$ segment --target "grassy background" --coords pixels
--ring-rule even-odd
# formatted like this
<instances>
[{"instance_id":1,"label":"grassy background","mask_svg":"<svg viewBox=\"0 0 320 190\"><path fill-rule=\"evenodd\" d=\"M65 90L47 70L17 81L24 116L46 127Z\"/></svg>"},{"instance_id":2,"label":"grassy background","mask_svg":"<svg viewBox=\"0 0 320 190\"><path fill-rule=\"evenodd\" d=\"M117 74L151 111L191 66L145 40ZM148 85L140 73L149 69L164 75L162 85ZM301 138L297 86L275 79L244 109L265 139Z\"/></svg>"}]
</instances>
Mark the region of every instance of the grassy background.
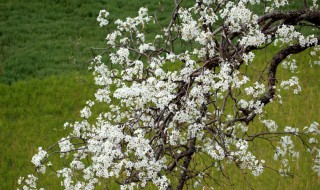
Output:
<instances>
[{"instance_id":1,"label":"grassy background","mask_svg":"<svg viewBox=\"0 0 320 190\"><path fill-rule=\"evenodd\" d=\"M148 7L151 14L156 14L159 21L164 24L171 12L172 1L166 0L158 4L149 0L113 1L90 0L86 1L74 0L65 1L61 0L0 0L0 154L0 189L15 189L18 177L23 176L34 170L30 161L39 146L47 147L67 133L62 126L66 121L71 122L79 119L79 112L87 99L91 98L95 89L91 75L87 70L87 63L92 58L91 47L103 47L105 35L109 29L101 29L96 21L99 9L106 9L111 13L110 18L111 22L118 18L136 15L137 10L142 6ZM303 91L302 95L285 97L283 107L277 105L268 107L274 117L283 125L304 126L315 120L320 121L320 110L318 94L320 93L319 67L310 68L308 63L310 58L306 55L298 57L301 64L299 76ZM247 176L251 181L251 185L257 189L320 189L319 179L310 169L311 165L305 158L293 163L295 170L300 176L293 178L281 178L272 172L267 171L260 177ZM232 179L235 184L234 189L244 189L248 188L241 175L234 170L229 170ZM44 177L43 184L49 189L60 189L52 172L48 177ZM256 150L273 154L262 144ZM279 76L289 78L288 72L280 69ZM156 28L150 27L147 32L152 33ZM263 61L261 56L258 61ZM110 28L115 27L111 23Z\"/></svg>"},{"instance_id":2,"label":"grassy background","mask_svg":"<svg viewBox=\"0 0 320 190\"><path fill-rule=\"evenodd\" d=\"M1 82L9 84L18 80L43 77L50 75L59 75L68 73L72 71L80 71L86 69L86 63L90 57L90 47L96 45L102 45L101 40L96 39L103 39L105 31L100 29L95 20L98 11L102 6L103 2L96 1L87 1L83 3L79 1L38 1L34 0L28 1L21 1L15 0L1 2L0 7L0 66L2 70L1 78Z\"/></svg>"}]
</instances>

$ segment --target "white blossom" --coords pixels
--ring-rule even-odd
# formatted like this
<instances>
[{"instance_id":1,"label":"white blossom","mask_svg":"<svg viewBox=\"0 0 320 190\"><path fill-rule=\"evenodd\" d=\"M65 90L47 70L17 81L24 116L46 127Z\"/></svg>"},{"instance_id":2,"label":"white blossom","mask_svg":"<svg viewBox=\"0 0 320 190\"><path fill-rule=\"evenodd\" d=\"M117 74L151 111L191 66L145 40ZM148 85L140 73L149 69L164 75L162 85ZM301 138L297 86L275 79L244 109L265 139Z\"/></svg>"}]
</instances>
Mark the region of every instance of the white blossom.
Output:
<instances>
[{"instance_id":1,"label":"white blossom","mask_svg":"<svg viewBox=\"0 0 320 190\"><path fill-rule=\"evenodd\" d=\"M99 14L97 18L97 20L99 23L100 27L102 27L108 24L109 22L106 18L110 15L108 14L110 13L105 10L100 10Z\"/></svg>"},{"instance_id":2,"label":"white blossom","mask_svg":"<svg viewBox=\"0 0 320 190\"><path fill-rule=\"evenodd\" d=\"M36 167L42 167L43 165L42 166L42 161L47 157L47 153L46 151L41 148L43 147L39 147L38 149L38 153L34 155L31 161Z\"/></svg>"},{"instance_id":3,"label":"white blossom","mask_svg":"<svg viewBox=\"0 0 320 190\"><path fill-rule=\"evenodd\" d=\"M280 10L288 5L289 1L285 0L268 1L263 14L250 8L263 3L259 0L226 1L220 0L196 0L194 6L189 7L179 4L174 11L172 21L161 32L155 35L146 33L149 24L156 23L158 27L157 18L149 16L147 8L140 8L137 16L115 21L116 28L106 36L106 52L94 57L89 67L94 74L94 81L97 86L93 99L88 101L80 112L81 120L64 124L64 128L69 127L72 131L46 151L39 147L39 151L32 159L32 163L37 167L37 172L46 173L46 166L53 166L47 159L56 151L64 161L64 167L58 169L57 174L61 181L61 185L66 189L95 189L98 183L113 179L121 181L120 189L137 189L146 188L150 182L159 189L166 189L175 184L175 180L168 180L186 174L192 178L194 187L202 185L207 174L216 170L220 171L234 163L242 172L248 172L258 177L268 166L255 146L257 141L266 139L274 150L273 159L281 165L277 170L283 175L287 175L290 171L291 162L301 156L295 145L298 136L305 143L315 162L313 168L320 176L320 152L318 148L319 125L316 121L302 130L298 127L282 126L269 116L267 106L276 102L282 103L281 89L291 89L296 94L301 91L298 77L293 76L287 80L280 79L274 70L278 64L294 73L298 72L298 61L283 53L283 48L312 48L310 55L316 58L320 50L317 38L313 34L307 35L295 25L289 25L280 18L276 21L271 18L264 21L261 16ZM208 164L215 170L200 171L201 167L191 170L185 164L189 159L192 167L197 167L198 158L207 158ZM32 175L25 179L20 177L19 182L24 189L36 189L36 177ZM264 62L259 61L261 50L272 46L279 52L276 56L270 57L264 52ZM101 10L97 19L101 27L107 25L109 12ZM312 11L318 8L315 0L313 1Z\"/></svg>"}]
</instances>

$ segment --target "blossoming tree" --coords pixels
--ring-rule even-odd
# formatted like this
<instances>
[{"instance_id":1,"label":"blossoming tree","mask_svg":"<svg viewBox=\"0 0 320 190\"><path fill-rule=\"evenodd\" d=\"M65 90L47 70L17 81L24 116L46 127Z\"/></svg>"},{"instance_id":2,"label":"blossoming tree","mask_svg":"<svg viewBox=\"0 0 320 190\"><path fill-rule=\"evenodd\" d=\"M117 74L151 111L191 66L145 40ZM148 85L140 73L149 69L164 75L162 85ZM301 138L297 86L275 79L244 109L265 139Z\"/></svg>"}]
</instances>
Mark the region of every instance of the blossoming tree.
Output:
<instances>
[{"instance_id":1,"label":"blossoming tree","mask_svg":"<svg viewBox=\"0 0 320 190\"><path fill-rule=\"evenodd\" d=\"M266 141L273 153L273 162L280 162L281 168L271 168L281 175L290 175L289 161L300 156L299 149L294 148L297 143L302 143L313 159L314 164L313 169L320 175L319 123L314 122L306 127L296 128L279 125L266 115L265 106L269 104L281 103L280 91L291 88L295 94L301 91L297 77L293 76L289 80L279 81L276 74L280 64L292 71L297 68L296 62L291 55L300 53L308 49L315 60L312 64L318 64L320 49L320 13L316 0L304 2L303 6L290 9L288 0L243 0L235 1L213 0L196 0L193 7L183 7L183 0L174 0L175 5L169 24L155 36L146 36L144 30L148 25L157 22L155 17L149 16L146 8L140 8L137 17L115 21L116 29L107 35L107 47L102 54L95 57L90 65L95 77L95 83L101 87L96 91L94 100L89 100L81 113L82 120L74 123L66 123L64 127L72 127L72 132L47 150L41 149L32 159L37 172L45 173L52 154L59 154L66 164L56 171L65 189L94 189L99 182L105 178L110 178L120 184L122 189L150 187L153 183L158 189L175 189L180 190L187 186L199 185L208 187L215 185L212 170L222 172L230 165L234 165L240 170L257 176L270 166L252 146L259 141ZM276 52L263 63L255 63L255 55L269 47ZM24 189L35 189L37 177L33 174L19 180ZM108 12L102 9L97 19L102 27L108 24ZM92 115L96 106L103 104L107 108L94 119ZM262 70L254 75L248 74L247 67L254 64ZM102 62L104 56L109 57L107 63ZM253 121L262 125L251 125Z\"/></svg>"}]
</instances>

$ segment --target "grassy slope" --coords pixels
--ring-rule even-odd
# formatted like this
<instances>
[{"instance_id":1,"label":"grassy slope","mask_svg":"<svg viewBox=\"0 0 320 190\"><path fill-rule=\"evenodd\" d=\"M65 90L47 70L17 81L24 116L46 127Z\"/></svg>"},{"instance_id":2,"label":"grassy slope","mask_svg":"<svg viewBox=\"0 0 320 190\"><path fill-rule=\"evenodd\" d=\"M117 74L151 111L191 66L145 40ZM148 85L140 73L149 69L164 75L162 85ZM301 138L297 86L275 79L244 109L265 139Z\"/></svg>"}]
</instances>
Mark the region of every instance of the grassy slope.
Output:
<instances>
[{"instance_id":1,"label":"grassy slope","mask_svg":"<svg viewBox=\"0 0 320 190\"><path fill-rule=\"evenodd\" d=\"M31 172L32 168L30 161L38 146L49 146L66 133L62 127L64 122L76 120L79 112L85 101L92 96L94 89L92 79L86 72L86 63L91 57L90 46L103 46L102 40L106 32L104 29L100 29L95 20L99 9L106 8L112 13L110 17L113 22L116 18L135 15L139 7L146 6L153 12L160 7L147 0L117 1L102 1L90 0L85 3L76 0L64 1L59 0L43 2L32 0L28 1L10 0L6 1L0 0L0 68L2 68L1 81L12 85L0 84L0 189L14 189L18 177ZM269 108L282 125L288 123L293 126L304 126L315 120L320 121L320 110L317 96L320 92L320 81L315 77L320 75L319 67L310 68L307 63L310 57L300 56L303 66L299 74L304 93L299 96L289 96L284 102L283 109L277 105ZM285 179L278 177L273 172L267 172L261 177L257 178L246 176L253 181L252 185L258 189L267 189L268 185L274 189L282 189L286 188L295 189L317 189L320 185L319 179L314 173L310 173L310 164L304 160L293 164L301 176L293 179ZM236 184L235 189L242 189L247 187L237 172L230 170L231 176ZM166 3L162 1L163 13L158 15L160 20L167 20L165 16L170 13ZM58 189L59 185L50 180L53 174L44 180L44 184L50 185L48 189ZM272 154L265 146L256 150ZM279 76L290 78L286 72L279 72Z\"/></svg>"},{"instance_id":2,"label":"grassy slope","mask_svg":"<svg viewBox=\"0 0 320 190\"><path fill-rule=\"evenodd\" d=\"M85 63L89 60L91 52L89 51L91 46L102 45L97 39L103 39L104 31L100 30L95 20L98 10L103 7L103 3L91 0L84 3L80 1L35 1L37 0L23 1L15 0L13 1L4 1L0 3L0 67L2 70L0 81L11 84L13 81L34 77L42 77L54 74L61 74L76 70L84 70L86 67Z\"/></svg>"},{"instance_id":3,"label":"grassy slope","mask_svg":"<svg viewBox=\"0 0 320 190\"><path fill-rule=\"evenodd\" d=\"M0 137L0 142L1 146L0 153L0 189L13 189L16 183L16 179L21 175L25 175L33 171L32 165L30 161L33 154L37 152L37 147L42 146L46 147L61 138L67 132L63 130L63 124L67 121L71 122L80 116L78 111L84 104L84 100L88 99L94 93L93 85L89 85L90 79L86 78L79 74L71 74L69 75L48 77L44 79L34 79L26 81L22 81L15 83L11 86L0 84Z\"/></svg>"},{"instance_id":4,"label":"grassy slope","mask_svg":"<svg viewBox=\"0 0 320 190\"><path fill-rule=\"evenodd\" d=\"M101 29L97 23L96 18L100 9L107 9L111 14L109 18L112 23L119 18L123 19L127 17L136 15L139 7L143 6L148 7L151 13L155 13L161 6L163 13L157 12L158 20L161 21L166 20L172 9L170 7L173 3L164 3L169 1L162 1L162 4L151 3L147 0L121 1L94 0L84 1L76 0L62 1L58 0L46 1L42 1L32 0L28 1L16 0L0 0L0 81L9 84L15 81L35 77L44 77L50 75L65 74L74 70L82 71L87 69L86 62L91 58L92 54L90 50L91 47L103 47L103 40L108 29ZM153 33L152 27L147 32ZM109 28L115 27L111 23Z\"/></svg>"}]
</instances>

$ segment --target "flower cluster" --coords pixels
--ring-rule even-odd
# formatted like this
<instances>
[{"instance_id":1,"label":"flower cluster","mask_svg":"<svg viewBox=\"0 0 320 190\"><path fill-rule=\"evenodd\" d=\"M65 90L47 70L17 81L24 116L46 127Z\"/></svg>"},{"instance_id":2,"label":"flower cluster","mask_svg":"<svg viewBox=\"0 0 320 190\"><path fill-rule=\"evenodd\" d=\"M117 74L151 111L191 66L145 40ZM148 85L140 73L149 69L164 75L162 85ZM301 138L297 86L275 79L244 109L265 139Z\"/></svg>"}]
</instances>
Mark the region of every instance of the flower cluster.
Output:
<instances>
[{"instance_id":1,"label":"flower cluster","mask_svg":"<svg viewBox=\"0 0 320 190\"><path fill-rule=\"evenodd\" d=\"M97 18L97 20L100 24L99 23L100 27L102 27L108 24L110 22L105 18L107 18L109 14L110 13L105 10L100 10L99 15Z\"/></svg>"},{"instance_id":2,"label":"flower cluster","mask_svg":"<svg viewBox=\"0 0 320 190\"><path fill-rule=\"evenodd\" d=\"M46 166L42 163L45 158L46 160L47 156L48 156L46 151L41 148L43 147L39 147L38 150L38 154L35 154L32 159L31 161L35 166L39 172L44 173L45 173L46 169Z\"/></svg>"}]
</instances>

